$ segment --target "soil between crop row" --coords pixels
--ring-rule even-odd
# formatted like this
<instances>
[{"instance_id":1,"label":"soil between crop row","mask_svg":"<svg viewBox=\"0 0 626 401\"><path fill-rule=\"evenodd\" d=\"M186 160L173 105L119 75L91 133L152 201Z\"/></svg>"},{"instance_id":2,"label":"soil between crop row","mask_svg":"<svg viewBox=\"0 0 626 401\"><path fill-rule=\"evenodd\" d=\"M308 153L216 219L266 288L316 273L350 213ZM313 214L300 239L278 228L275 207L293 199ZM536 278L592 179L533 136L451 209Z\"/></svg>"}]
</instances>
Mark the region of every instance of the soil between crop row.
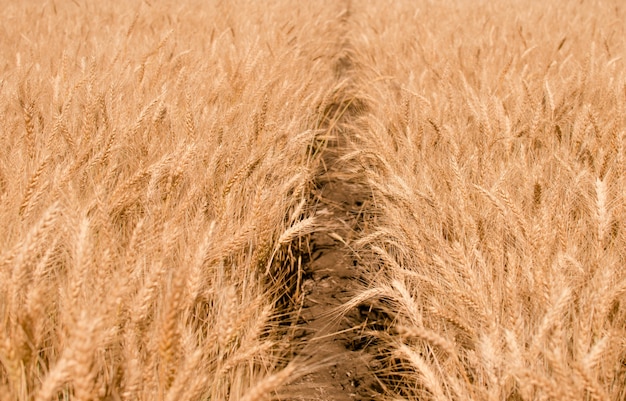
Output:
<instances>
[{"instance_id":1,"label":"soil between crop row","mask_svg":"<svg viewBox=\"0 0 626 401\"><path fill-rule=\"evenodd\" d=\"M303 267L303 279L299 291L303 294L302 303L297 306L296 355L307 359L315 370L298 381L295 386L299 389L289 400L372 400L382 391L374 373L377 362L363 338L363 331L372 321L372 311L359 305L347 311L343 307L358 291L367 280L358 255L353 252L350 245L367 225L371 199L368 189L354 174L352 169L342 158L348 150L356 129L367 112L367 103L356 95L353 78L358 72L353 65L350 44L346 37L339 37L339 50L334 63L334 73L340 89L335 93L331 102L323 109L321 127L326 141L321 155L324 169L317 178L316 189L312 195L317 206L316 211L317 221L321 228L310 236L309 254ZM347 1L340 19L345 31L349 29L351 4Z\"/></svg>"}]
</instances>

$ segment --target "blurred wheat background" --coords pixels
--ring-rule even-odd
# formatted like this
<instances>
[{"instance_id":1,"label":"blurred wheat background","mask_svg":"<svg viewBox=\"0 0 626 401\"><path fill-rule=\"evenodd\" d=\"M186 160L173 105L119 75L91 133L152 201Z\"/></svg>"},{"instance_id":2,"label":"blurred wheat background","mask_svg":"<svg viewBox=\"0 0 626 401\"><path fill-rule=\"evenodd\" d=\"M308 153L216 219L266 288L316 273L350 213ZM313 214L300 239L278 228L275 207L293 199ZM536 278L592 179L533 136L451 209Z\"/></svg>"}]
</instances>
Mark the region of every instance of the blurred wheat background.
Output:
<instances>
[{"instance_id":1,"label":"blurred wheat background","mask_svg":"<svg viewBox=\"0 0 626 401\"><path fill-rule=\"evenodd\" d=\"M625 143L626 139L625 14L620 1L403 1L301 2L282 0L262 4L254 1L73 1L1 2L0 43L0 400L235 400L288 399L283 386L316 367L294 358L288 334L299 290L293 278L310 233L325 228L310 194L324 165L324 109L345 88L368 107L340 152L346 175L370 190L372 221L350 244L370 274L345 310L364 301L388 316L388 325L359 331L375 345L382 400L626 400L626 210ZM335 62L341 49L349 49L350 76L338 75Z\"/></svg>"}]
</instances>

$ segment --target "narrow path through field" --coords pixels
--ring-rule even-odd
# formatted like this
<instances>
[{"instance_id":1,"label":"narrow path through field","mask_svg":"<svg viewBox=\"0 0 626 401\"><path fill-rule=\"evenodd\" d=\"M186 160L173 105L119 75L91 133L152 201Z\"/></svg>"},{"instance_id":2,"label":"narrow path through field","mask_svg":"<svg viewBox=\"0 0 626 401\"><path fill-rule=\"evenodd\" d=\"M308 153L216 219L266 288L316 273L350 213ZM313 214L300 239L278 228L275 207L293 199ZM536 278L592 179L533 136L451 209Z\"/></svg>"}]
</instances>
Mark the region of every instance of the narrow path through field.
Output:
<instances>
[{"instance_id":1,"label":"narrow path through field","mask_svg":"<svg viewBox=\"0 0 626 401\"><path fill-rule=\"evenodd\" d=\"M354 296L358 288L358 282L364 282L363 272L356 254L351 251L350 244L365 224L370 197L367 188L355 178L353 171L342 158L346 153L356 128L360 126L368 108L366 102L357 96L354 77L358 72L353 64L351 43L347 40L350 21L351 4L347 1L340 18L343 34L338 39L338 53L334 62L334 72L338 87L330 102L324 106L321 124L325 144L322 156L324 170L318 178L313 201L317 203L317 218L323 228L311 236L311 252L308 263L303 267L304 275L302 283L303 302L298 312L298 338L301 342L300 356L306 357L317 369L299 382L298 387L302 389L294 399L301 400L372 400L381 391L372 370L375 363L365 344L361 343L359 333L367 319L367 311L356 309L338 315L337 310Z\"/></svg>"}]
</instances>

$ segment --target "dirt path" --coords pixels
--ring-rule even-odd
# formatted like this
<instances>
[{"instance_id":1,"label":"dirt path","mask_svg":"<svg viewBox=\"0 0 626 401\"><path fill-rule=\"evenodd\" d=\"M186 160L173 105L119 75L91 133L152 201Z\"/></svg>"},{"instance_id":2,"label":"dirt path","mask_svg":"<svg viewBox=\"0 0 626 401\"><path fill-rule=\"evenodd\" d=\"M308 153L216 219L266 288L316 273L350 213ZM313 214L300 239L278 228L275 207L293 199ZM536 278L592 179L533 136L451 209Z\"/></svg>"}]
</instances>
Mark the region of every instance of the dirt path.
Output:
<instances>
[{"instance_id":1,"label":"dirt path","mask_svg":"<svg viewBox=\"0 0 626 401\"><path fill-rule=\"evenodd\" d=\"M357 73L351 57L351 47L346 35L342 35L338 53L334 62L334 73L339 86L332 100L323 111L324 118L321 124L327 142L322 155L325 169L318 178L314 197L317 204L317 217L325 228L311 236L309 261L304 267L304 276L301 289L303 297L298 314L298 332L296 336L301 343L298 355L307 358L317 369L297 383L298 391L292 400L372 400L381 391L373 372L376 363L368 350L367 344L363 344L359 334L368 320L367 311L355 309L343 314L338 314L337 309L351 299L357 291L359 282L365 282L364 272L356 255L351 251L350 243L365 226L367 218L365 212L370 201L369 190L354 176L353 169L340 159L347 152L351 138L367 111L367 104L356 95L353 77ZM340 18L345 31L349 29L350 3L346 2Z\"/></svg>"}]
</instances>

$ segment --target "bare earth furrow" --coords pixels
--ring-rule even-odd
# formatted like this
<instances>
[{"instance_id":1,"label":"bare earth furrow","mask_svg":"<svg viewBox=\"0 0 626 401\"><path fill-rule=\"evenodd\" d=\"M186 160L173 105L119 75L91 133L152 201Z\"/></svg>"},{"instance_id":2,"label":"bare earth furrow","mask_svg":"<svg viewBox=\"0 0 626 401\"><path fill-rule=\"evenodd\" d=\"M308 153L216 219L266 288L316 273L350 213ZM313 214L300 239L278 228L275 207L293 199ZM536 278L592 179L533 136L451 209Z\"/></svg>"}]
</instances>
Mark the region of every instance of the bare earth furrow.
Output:
<instances>
[{"instance_id":1,"label":"bare earth furrow","mask_svg":"<svg viewBox=\"0 0 626 401\"><path fill-rule=\"evenodd\" d=\"M303 299L298 315L299 339L302 343L300 355L308 358L317 369L302 379L298 387L307 389L298 395L299 399L338 400L371 400L380 389L372 372L372 357L365 346L357 340L366 320L366 315L356 307L346 311L344 307L358 292L360 283L365 281L364 272L355 253L351 250L350 243L357 238L367 219L366 211L371 198L367 189L353 173L353 167L342 160L367 110L367 103L356 94L355 77L358 73L353 61L351 44L347 38L350 27L351 4L347 1L340 17L341 30L338 39L338 52L333 63L333 72L338 85L328 104L323 105L320 126L323 138L322 162L323 169L317 179L312 201L316 203L316 215L321 229L311 235L308 262L303 268L304 276L301 288Z\"/></svg>"}]
</instances>

